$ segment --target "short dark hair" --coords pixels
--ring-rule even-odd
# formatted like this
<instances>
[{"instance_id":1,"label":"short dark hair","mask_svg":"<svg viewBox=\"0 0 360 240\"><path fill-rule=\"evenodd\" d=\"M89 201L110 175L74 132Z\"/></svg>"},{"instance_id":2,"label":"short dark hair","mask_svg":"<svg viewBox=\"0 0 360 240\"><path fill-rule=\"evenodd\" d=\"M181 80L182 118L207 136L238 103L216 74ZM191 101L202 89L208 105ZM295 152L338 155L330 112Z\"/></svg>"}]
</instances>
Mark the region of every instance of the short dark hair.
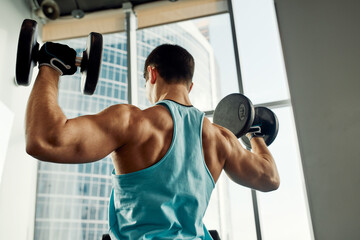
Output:
<instances>
[{"instance_id":1,"label":"short dark hair","mask_svg":"<svg viewBox=\"0 0 360 240\"><path fill-rule=\"evenodd\" d=\"M193 56L185 49L177 45L168 44L164 44L157 47L150 53L145 62L144 71L144 76L146 79L147 73L147 68L150 64L156 67L161 77L168 83L178 83L183 82L189 84L192 82L192 78L194 73L194 66L195 64Z\"/></svg>"}]
</instances>

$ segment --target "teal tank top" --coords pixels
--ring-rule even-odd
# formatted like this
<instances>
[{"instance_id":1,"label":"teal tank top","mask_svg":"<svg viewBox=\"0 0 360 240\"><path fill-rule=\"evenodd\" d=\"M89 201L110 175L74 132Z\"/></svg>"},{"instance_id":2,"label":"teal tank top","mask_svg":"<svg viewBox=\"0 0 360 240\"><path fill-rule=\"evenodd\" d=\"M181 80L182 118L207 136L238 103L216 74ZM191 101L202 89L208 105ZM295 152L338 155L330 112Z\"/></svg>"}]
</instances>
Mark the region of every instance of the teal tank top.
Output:
<instances>
[{"instance_id":1,"label":"teal tank top","mask_svg":"<svg viewBox=\"0 0 360 240\"><path fill-rule=\"evenodd\" d=\"M191 106L185 106L169 100L165 100L157 103L166 107L171 113L174 125L172 143L167 153L159 162L143 170L121 175L112 174L112 181L113 187L109 207L109 231L112 239L147 239L212 239L202 221L212 192L215 187L215 183L205 163L202 148L202 128L204 113Z\"/></svg>"}]
</instances>

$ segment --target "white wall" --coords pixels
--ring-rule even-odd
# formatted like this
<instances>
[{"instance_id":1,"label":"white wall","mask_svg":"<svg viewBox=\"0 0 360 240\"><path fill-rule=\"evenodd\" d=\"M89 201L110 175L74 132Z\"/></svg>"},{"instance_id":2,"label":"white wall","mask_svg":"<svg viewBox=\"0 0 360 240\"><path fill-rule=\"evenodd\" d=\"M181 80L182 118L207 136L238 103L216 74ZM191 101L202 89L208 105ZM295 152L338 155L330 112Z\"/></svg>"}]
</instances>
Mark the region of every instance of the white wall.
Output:
<instances>
[{"instance_id":1,"label":"white wall","mask_svg":"<svg viewBox=\"0 0 360 240\"><path fill-rule=\"evenodd\" d=\"M0 74L1 78L0 83L0 100L13 115L13 121L5 159L1 159L0 163L3 164L3 171L2 178L0 182L0 239L33 239L34 214L36 181L36 161L28 156L25 151L24 132L24 117L26 104L30 90L30 88L16 87L14 83L14 76L18 36L21 24L24 18L30 18L30 11L25 0L0 0ZM0 135L4 131L3 126L0 126Z\"/></svg>"},{"instance_id":2,"label":"white wall","mask_svg":"<svg viewBox=\"0 0 360 240\"><path fill-rule=\"evenodd\" d=\"M320 240L335 240L342 239L353 240L360 239L360 192L359 188L360 180L360 148L359 144L360 128L359 122L360 114L360 1L354 0L321 0L315 1L291 0L276 0L278 18L289 83L303 164L314 231L315 239Z\"/></svg>"}]
</instances>

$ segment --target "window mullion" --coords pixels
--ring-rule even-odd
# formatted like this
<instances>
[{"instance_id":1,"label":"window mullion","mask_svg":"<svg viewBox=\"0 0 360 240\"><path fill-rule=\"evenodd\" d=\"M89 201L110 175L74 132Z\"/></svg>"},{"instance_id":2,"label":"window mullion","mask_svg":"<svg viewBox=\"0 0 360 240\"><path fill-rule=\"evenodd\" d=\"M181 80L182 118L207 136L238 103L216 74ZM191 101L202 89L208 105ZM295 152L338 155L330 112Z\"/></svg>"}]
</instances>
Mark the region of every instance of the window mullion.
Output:
<instances>
[{"instance_id":1,"label":"window mullion","mask_svg":"<svg viewBox=\"0 0 360 240\"><path fill-rule=\"evenodd\" d=\"M136 21L137 21L136 16L133 10L131 3L124 3L123 8L125 12L125 25L127 40L127 67L128 73L127 71L128 83L128 104L138 105L138 92L137 69L136 34L136 30L137 26Z\"/></svg>"}]
</instances>

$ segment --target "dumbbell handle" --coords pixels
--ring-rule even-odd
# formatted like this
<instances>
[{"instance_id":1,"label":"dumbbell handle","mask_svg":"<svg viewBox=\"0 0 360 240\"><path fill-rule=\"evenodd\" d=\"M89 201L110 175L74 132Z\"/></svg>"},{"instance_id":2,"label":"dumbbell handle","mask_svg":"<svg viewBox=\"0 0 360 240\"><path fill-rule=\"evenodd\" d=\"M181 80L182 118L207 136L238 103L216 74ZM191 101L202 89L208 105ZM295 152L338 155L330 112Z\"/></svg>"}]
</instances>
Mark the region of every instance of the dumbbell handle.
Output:
<instances>
[{"instance_id":1,"label":"dumbbell handle","mask_svg":"<svg viewBox=\"0 0 360 240\"><path fill-rule=\"evenodd\" d=\"M254 126L250 127L250 128L247 132L247 133L260 132L261 131L261 127L259 126Z\"/></svg>"},{"instance_id":2,"label":"dumbbell handle","mask_svg":"<svg viewBox=\"0 0 360 240\"><path fill-rule=\"evenodd\" d=\"M81 57L76 57L75 61L75 65L78 67L82 66L81 65L81 62L83 58Z\"/></svg>"}]
</instances>

